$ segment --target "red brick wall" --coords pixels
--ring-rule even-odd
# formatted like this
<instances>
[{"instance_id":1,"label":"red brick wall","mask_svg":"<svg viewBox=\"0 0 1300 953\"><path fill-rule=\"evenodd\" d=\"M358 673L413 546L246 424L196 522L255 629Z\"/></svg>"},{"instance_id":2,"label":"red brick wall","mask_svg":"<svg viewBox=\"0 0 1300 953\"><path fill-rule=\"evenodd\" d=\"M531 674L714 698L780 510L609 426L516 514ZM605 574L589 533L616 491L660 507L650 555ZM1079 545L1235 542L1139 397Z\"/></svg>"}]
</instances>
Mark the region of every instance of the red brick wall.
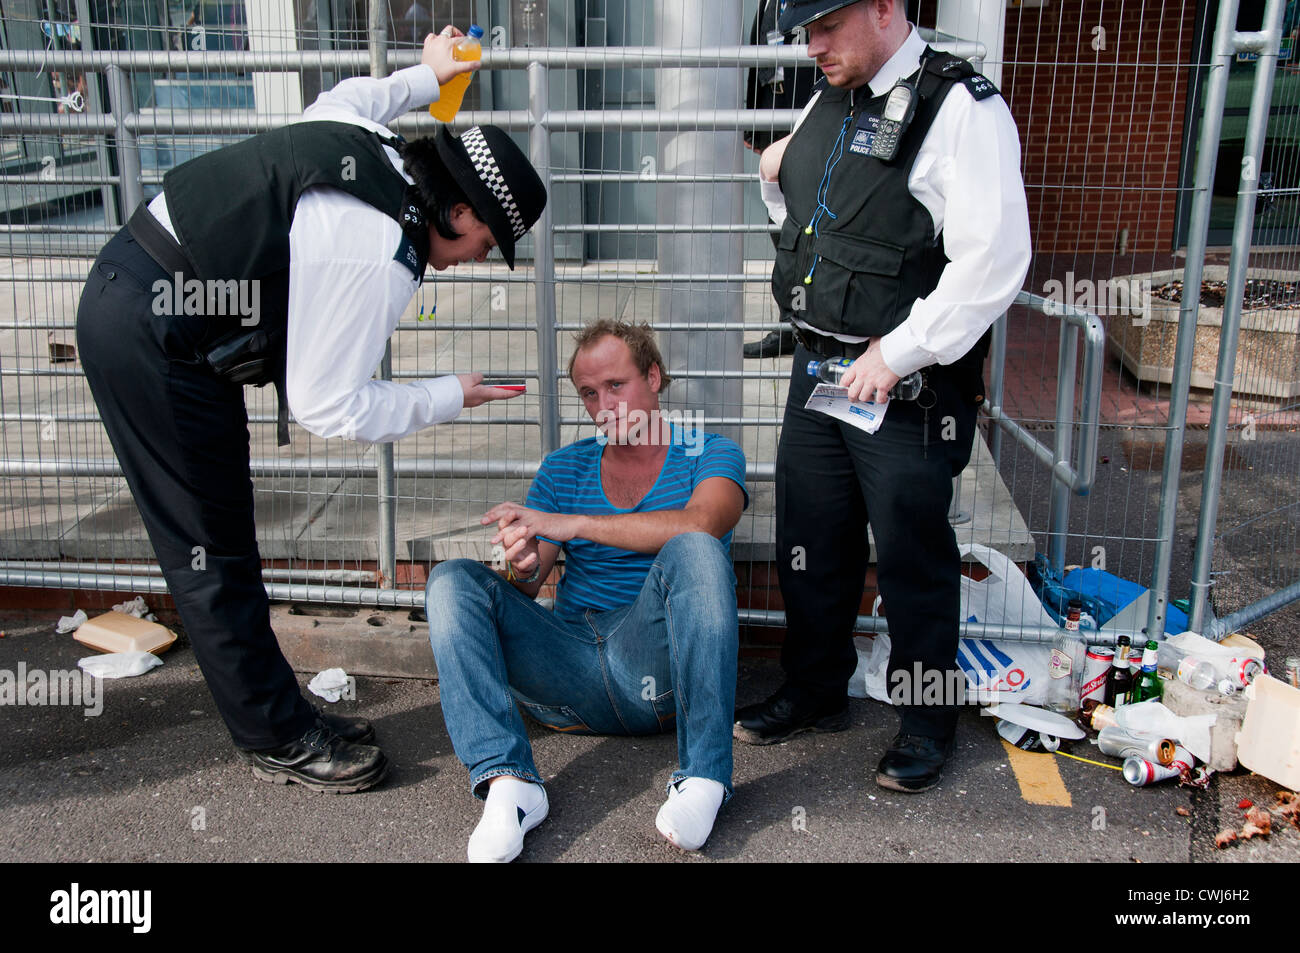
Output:
<instances>
[{"instance_id":1,"label":"red brick wall","mask_svg":"<svg viewBox=\"0 0 1300 953\"><path fill-rule=\"evenodd\" d=\"M1189 65L1195 51L1195 0L1143 0L1122 4L1100 0L1051 0L1044 8L1007 10L1003 88L1021 135L1024 172L1035 254L1115 251L1120 230L1128 228L1128 253L1168 251L1173 246L1176 203ZM1105 49L1093 49L1103 36L1095 28L1104 29Z\"/></svg>"}]
</instances>

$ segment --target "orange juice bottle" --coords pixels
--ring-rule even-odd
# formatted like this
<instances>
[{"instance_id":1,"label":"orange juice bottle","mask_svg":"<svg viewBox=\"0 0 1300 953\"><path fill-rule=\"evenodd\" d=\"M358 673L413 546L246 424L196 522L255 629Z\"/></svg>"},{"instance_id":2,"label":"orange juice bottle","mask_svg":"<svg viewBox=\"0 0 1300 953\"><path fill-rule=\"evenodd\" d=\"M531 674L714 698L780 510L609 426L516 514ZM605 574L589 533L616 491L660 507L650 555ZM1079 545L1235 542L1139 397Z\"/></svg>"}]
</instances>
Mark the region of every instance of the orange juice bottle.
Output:
<instances>
[{"instance_id":1,"label":"orange juice bottle","mask_svg":"<svg viewBox=\"0 0 1300 953\"><path fill-rule=\"evenodd\" d=\"M441 87L439 100L430 105L429 112L433 117L441 122L450 122L460 109L466 91L473 76L473 72L465 72L454 77ZM480 60L482 54L481 39L484 34L483 29L477 25L471 25L467 36L457 38L454 42L452 51L453 59L460 62Z\"/></svg>"}]
</instances>

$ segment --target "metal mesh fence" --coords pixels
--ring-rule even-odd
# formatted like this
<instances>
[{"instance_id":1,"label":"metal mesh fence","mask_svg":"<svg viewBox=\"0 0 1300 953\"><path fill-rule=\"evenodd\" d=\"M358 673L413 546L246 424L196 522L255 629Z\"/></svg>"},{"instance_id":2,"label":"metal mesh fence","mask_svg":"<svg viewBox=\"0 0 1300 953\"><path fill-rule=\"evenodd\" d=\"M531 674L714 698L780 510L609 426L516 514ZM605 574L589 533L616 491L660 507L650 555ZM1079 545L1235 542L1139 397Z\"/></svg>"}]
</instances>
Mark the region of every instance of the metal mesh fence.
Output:
<instances>
[{"instance_id":1,"label":"metal mesh fence","mask_svg":"<svg viewBox=\"0 0 1300 953\"><path fill-rule=\"evenodd\" d=\"M485 406L396 443L392 492L375 475L383 450L294 428L291 447L276 448L274 393L247 389L261 547L286 595L418 603L423 568L449 556L492 557L479 516L500 499L521 499L544 452L594 432L564 375L576 327L599 316L649 321L658 331L673 378L666 405L740 441L749 462L751 503L738 529L733 554L751 565L746 609L776 610L772 473L790 358L741 359L741 346L779 327L769 287L771 231L756 189L757 155L743 144L746 72L785 54L746 46L757 3L652 4L627 1L389 3L377 19L363 2L2 2L4 51L33 51L0 67L4 128L0 192L5 202L0 329L0 418L7 471L0 544L10 583L74 586L74 572L118 577L153 559L74 357L73 318L90 258L121 223L132 174L117 147L133 136L143 199L157 194L163 172L190 157L285 122L346 77L370 74L375 53L388 70L413 63L432 24L484 25L487 66L476 78L456 127L492 120L548 155L551 228L524 241L517 272L492 259L426 278L392 338L392 378L398 382L469 370L528 379L526 396ZM1019 127L1035 254L1024 301L1007 314L1005 361L991 369L990 403L1047 449L1037 452L986 420L953 510L959 540L989 544L1024 563L1038 551L1149 584L1157 568L1162 462L1170 420L1177 307L1161 310L1159 292L1181 277L1213 11L1188 0L1050 3L911 3L910 16L940 46L983 55L981 68L1001 87ZM1237 608L1224 577L1242 577L1270 592L1296 580L1295 450L1296 308L1252 310L1244 334L1235 431L1256 436L1230 443L1216 553L1216 609ZM1251 263L1293 281L1294 261L1267 243L1295 240L1295 72L1285 59L1279 73L1264 170L1269 190ZM1200 484L1195 452L1209 409L1193 392L1179 497L1170 593L1186 595ZM1097 316L1105 333L1100 390L1089 403L1085 339L1072 344L1056 304ZM1045 455L1093 478L1075 495L1043 465ZM422 110L394 124L404 136L431 134L437 124ZM395 554L386 564L379 513L390 503ZM1226 124L1219 168L1234 171L1234 131ZM776 109L761 120L780 135L795 113ZM1231 209L1235 189L1216 186L1215 206ZM67 50L105 54L98 60L59 58ZM1063 368L1076 383L1057 394ZM82 113L64 98L81 92Z\"/></svg>"}]
</instances>

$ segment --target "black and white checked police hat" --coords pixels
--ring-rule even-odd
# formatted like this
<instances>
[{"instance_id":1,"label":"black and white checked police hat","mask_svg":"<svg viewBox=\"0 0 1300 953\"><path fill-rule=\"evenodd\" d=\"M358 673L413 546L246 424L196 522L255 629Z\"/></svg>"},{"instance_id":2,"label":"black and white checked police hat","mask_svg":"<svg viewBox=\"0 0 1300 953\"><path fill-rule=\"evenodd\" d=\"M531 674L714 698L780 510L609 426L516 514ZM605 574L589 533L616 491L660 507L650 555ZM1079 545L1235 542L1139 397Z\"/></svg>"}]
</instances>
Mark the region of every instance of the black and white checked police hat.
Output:
<instances>
[{"instance_id":1,"label":"black and white checked police hat","mask_svg":"<svg viewBox=\"0 0 1300 953\"><path fill-rule=\"evenodd\" d=\"M459 137L453 136L445 125L440 129L435 140L439 154L481 220L488 226L507 264L513 269L515 261L515 244L534 224L545 207L547 197L542 181L524 153L503 129L491 125L469 127Z\"/></svg>"}]
</instances>

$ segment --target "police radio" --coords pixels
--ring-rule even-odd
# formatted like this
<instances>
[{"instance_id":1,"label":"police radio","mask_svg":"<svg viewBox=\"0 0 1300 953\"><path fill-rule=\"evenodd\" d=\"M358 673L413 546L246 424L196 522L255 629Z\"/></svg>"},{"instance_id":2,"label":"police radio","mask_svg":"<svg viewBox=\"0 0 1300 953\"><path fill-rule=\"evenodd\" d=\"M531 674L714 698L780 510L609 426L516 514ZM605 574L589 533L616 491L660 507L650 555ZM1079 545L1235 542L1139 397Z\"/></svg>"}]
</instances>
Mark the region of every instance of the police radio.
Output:
<instances>
[{"instance_id":1,"label":"police radio","mask_svg":"<svg viewBox=\"0 0 1300 953\"><path fill-rule=\"evenodd\" d=\"M905 80L899 80L889 93L872 142L869 154L886 162L892 161L897 153L899 143L915 113L917 96L915 86Z\"/></svg>"}]
</instances>

